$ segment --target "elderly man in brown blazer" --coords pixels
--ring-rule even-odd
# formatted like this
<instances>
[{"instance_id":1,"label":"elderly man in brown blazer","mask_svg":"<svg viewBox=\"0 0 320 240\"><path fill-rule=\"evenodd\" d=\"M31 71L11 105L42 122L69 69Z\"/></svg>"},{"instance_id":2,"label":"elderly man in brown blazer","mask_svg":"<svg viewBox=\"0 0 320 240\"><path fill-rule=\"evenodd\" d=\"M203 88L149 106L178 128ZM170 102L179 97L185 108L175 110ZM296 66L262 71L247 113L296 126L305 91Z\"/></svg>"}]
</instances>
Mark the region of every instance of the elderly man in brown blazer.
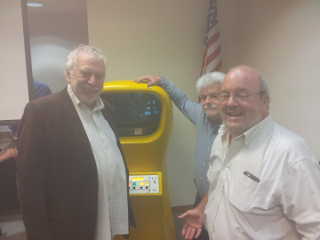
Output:
<instances>
[{"instance_id":1,"label":"elderly man in brown blazer","mask_svg":"<svg viewBox=\"0 0 320 240\"><path fill-rule=\"evenodd\" d=\"M23 117L18 146L19 154L17 162L17 169L18 189L27 236L27 240L112 240L115 236L128 234L132 216L128 202L128 177L126 165L122 154L118 139L114 131L110 107L103 103L99 95L101 91L105 77L105 58L95 47L81 45L70 53L67 60L65 74L68 85L63 91L31 102L27 104Z\"/></svg>"}]
</instances>

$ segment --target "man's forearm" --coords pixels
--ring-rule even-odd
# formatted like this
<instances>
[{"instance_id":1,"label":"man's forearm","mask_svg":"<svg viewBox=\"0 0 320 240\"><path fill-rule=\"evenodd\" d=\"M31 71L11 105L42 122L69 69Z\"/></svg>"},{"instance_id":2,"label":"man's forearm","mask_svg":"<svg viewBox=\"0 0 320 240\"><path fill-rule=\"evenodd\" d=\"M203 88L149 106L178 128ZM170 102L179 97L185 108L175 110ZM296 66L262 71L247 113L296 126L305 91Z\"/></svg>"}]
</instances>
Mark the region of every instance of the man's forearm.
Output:
<instances>
[{"instance_id":1,"label":"man's forearm","mask_svg":"<svg viewBox=\"0 0 320 240\"><path fill-rule=\"evenodd\" d=\"M195 124L200 115L202 110L201 105L189 99L187 95L180 89L176 87L174 83L170 81L163 77L161 77L159 84L170 96L171 99L179 110L191 121Z\"/></svg>"},{"instance_id":2,"label":"man's forearm","mask_svg":"<svg viewBox=\"0 0 320 240\"><path fill-rule=\"evenodd\" d=\"M5 150L0 153L0 162L6 160L10 158L16 157L17 155L17 150L14 148L9 148Z\"/></svg>"},{"instance_id":3,"label":"man's forearm","mask_svg":"<svg viewBox=\"0 0 320 240\"><path fill-rule=\"evenodd\" d=\"M0 155L0 162L7 159L6 155L5 157L5 152L1 152Z\"/></svg>"},{"instance_id":4,"label":"man's forearm","mask_svg":"<svg viewBox=\"0 0 320 240\"><path fill-rule=\"evenodd\" d=\"M198 209L202 212L204 212L206 206L208 201L208 194L209 193L205 194L201 201L199 203L196 207Z\"/></svg>"}]
</instances>

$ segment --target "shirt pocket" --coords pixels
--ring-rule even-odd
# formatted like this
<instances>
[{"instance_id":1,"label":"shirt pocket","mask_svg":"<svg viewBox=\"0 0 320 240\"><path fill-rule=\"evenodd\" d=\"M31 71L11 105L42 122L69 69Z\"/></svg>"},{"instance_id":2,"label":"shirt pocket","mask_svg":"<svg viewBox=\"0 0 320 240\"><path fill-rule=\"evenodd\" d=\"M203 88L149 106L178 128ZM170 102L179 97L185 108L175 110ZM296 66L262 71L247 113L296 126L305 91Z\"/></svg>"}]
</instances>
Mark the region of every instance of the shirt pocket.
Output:
<instances>
[{"instance_id":1,"label":"shirt pocket","mask_svg":"<svg viewBox=\"0 0 320 240\"><path fill-rule=\"evenodd\" d=\"M252 175L251 177L247 175L243 172L240 173L232 175L230 173L228 177L230 178L228 188L226 189L227 193L225 193L229 195L229 200L232 205L237 209L243 212L249 212L252 208L254 203L257 196L257 193L259 189L263 183L259 180L255 180L255 178L258 178L256 174L250 173Z\"/></svg>"},{"instance_id":2,"label":"shirt pocket","mask_svg":"<svg viewBox=\"0 0 320 240\"><path fill-rule=\"evenodd\" d=\"M232 181L229 193L230 193L229 197L230 203L240 211L245 212L252 214L263 215L267 214L270 215L274 215L278 211L277 204L277 197L275 193L275 188L271 180L266 180L262 178L255 174L251 177L243 173L242 172L242 176L239 176L238 181ZM258 177L258 181L254 179L254 177Z\"/></svg>"}]
</instances>

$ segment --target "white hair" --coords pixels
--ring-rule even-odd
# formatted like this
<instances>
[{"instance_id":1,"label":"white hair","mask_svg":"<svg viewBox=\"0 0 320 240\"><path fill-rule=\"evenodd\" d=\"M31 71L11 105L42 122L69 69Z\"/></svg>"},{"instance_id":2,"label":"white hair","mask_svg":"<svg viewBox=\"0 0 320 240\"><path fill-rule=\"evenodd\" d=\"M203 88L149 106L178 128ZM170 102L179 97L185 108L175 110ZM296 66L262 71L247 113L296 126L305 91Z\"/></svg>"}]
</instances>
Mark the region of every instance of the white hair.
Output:
<instances>
[{"instance_id":1,"label":"white hair","mask_svg":"<svg viewBox=\"0 0 320 240\"><path fill-rule=\"evenodd\" d=\"M196 83L196 88L198 93L199 93L201 89L210 85L217 84L217 83L222 84L223 81L225 77L225 73L219 72L209 72L211 73L206 73L199 78Z\"/></svg>"},{"instance_id":2,"label":"white hair","mask_svg":"<svg viewBox=\"0 0 320 240\"><path fill-rule=\"evenodd\" d=\"M77 61L78 58L80 54L87 54L99 60L103 61L104 65L106 62L106 61L105 57L102 52L102 51L94 47L87 45L82 45L82 44L80 45L69 53L67 57L67 62L66 60L65 68L66 72L68 72L76 65Z\"/></svg>"}]
</instances>

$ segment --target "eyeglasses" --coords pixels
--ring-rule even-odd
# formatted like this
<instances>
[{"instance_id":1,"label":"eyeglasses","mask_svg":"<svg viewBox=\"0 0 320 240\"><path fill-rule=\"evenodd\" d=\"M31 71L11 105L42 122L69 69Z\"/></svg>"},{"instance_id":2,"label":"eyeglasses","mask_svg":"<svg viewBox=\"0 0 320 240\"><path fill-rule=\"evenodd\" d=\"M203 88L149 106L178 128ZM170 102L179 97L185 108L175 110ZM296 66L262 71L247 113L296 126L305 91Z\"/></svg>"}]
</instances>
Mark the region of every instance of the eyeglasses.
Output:
<instances>
[{"instance_id":1,"label":"eyeglasses","mask_svg":"<svg viewBox=\"0 0 320 240\"><path fill-rule=\"evenodd\" d=\"M239 102L243 102L247 101L250 97L256 95L260 95L264 93L264 91L254 92L242 91L238 91L232 94L229 92L224 92L224 91L219 94L219 101L222 102L227 102L232 95L233 99Z\"/></svg>"},{"instance_id":2,"label":"eyeglasses","mask_svg":"<svg viewBox=\"0 0 320 240\"><path fill-rule=\"evenodd\" d=\"M205 95L201 95L199 96L199 100L200 102L205 101L208 97L208 99L212 99L218 101L219 101L219 94L215 93L210 93L212 94Z\"/></svg>"}]
</instances>

